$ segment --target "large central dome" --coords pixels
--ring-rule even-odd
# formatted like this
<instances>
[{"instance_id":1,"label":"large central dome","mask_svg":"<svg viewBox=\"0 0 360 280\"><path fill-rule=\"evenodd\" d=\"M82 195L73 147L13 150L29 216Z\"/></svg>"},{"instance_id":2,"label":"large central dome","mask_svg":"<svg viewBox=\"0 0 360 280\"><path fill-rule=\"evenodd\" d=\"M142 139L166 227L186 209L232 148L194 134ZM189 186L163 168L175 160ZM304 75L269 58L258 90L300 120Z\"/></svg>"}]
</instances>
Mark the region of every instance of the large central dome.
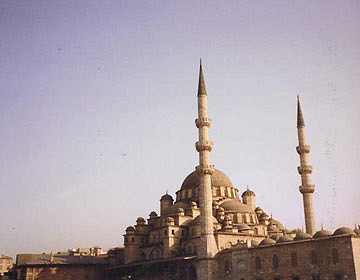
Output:
<instances>
[{"instance_id":1,"label":"large central dome","mask_svg":"<svg viewBox=\"0 0 360 280\"><path fill-rule=\"evenodd\" d=\"M215 169L211 177L211 185L212 189L213 199L226 198L238 198L238 190L234 188L229 178L222 172L219 170ZM188 175L183 182L180 190L176 193L177 195L176 201L179 201L187 199L198 201L199 185L200 184L198 174L194 171Z\"/></svg>"},{"instance_id":2,"label":"large central dome","mask_svg":"<svg viewBox=\"0 0 360 280\"><path fill-rule=\"evenodd\" d=\"M229 187L233 188L233 186L229 178L222 172L220 170L214 169L214 171L212 175L211 176L211 182L212 188L217 187L223 186L225 187ZM181 188L181 190L192 189L197 188L199 185L199 178L196 172L197 171L194 171L187 176L183 182Z\"/></svg>"}]
</instances>

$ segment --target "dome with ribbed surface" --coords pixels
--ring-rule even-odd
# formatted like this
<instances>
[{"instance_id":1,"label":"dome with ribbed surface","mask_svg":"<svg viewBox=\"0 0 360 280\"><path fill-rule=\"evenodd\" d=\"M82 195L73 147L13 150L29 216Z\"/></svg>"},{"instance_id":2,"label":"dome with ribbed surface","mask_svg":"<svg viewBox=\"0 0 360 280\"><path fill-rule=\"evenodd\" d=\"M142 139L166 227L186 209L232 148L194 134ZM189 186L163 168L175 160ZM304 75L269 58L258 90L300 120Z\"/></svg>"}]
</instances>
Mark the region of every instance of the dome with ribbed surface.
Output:
<instances>
[{"instance_id":1,"label":"dome with ribbed surface","mask_svg":"<svg viewBox=\"0 0 360 280\"><path fill-rule=\"evenodd\" d=\"M342 228L338 228L337 231L336 229L333 235L335 236L338 235L350 234L351 235L356 235L354 231L349 228L345 227L340 227Z\"/></svg>"},{"instance_id":2,"label":"dome with ribbed surface","mask_svg":"<svg viewBox=\"0 0 360 280\"><path fill-rule=\"evenodd\" d=\"M224 186L225 187L229 187L233 188L233 186L230 180L224 173L217 169L213 169L215 170L211 176L211 184L213 188L216 187ZM194 171L188 175L183 182L181 188L181 190L198 188L199 184L199 179L197 173Z\"/></svg>"}]
</instances>

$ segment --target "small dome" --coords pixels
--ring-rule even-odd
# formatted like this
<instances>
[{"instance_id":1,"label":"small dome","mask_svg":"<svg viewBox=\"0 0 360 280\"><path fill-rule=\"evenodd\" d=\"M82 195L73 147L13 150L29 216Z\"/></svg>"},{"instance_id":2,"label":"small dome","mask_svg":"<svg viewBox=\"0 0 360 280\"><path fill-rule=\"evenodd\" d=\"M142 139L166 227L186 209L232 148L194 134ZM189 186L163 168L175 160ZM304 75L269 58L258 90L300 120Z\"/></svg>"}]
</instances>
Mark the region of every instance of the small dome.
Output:
<instances>
[{"instance_id":1,"label":"small dome","mask_svg":"<svg viewBox=\"0 0 360 280\"><path fill-rule=\"evenodd\" d=\"M158 216L156 212L154 211L152 211L149 215L151 218L156 217Z\"/></svg>"},{"instance_id":2,"label":"small dome","mask_svg":"<svg viewBox=\"0 0 360 280\"><path fill-rule=\"evenodd\" d=\"M294 240L295 241L310 239L313 237L310 234L302 232L298 232L295 237Z\"/></svg>"},{"instance_id":3,"label":"small dome","mask_svg":"<svg viewBox=\"0 0 360 280\"><path fill-rule=\"evenodd\" d=\"M274 240L275 241L277 241L281 236L281 235L277 233L278 234L274 234L270 235L270 238Z\"/></svg>"},{"instance_id":4,"label":"small dome","mask_svg":"<svg viewBox=\"0 0 360 280\"><path fill-rule=\"evenodd\" d=\"M330 231L326 230L320 230L322 231L318 231L314 234L313 238L317 239L320 238L332 236L332 233Z\"/></svg>"},{"instance_id":5,"label":"small dome","mask_svg":"<svg viewBox=\"0 0 360 280\"><path fill-rule=\"evenodd\" d=\"M169 201L173 202L173 200L172 196L167 193L161 197L160 201L168 200Z\"/></svg>"},{"instance_id":6,"label":"small dome","mask_svg":"<svg viewBox=\"0 0 360 280\"><path fill-rule=\"evenodd\" d=\"M274 225L273 224L269 224L267 227L267 231L270 232L278 232L278 228Z\"/></svg>"},{"instance_id":7,"label":"small dome","mask_svg":"<svg viewBox=\"0 0 360 280\"><path fill-rule=\"evenodd\" d=\"M260 215L260 219L263 220L268 219L268 215L264 212Z\"/></svg>"},{"instance_id":8,"label":"small dome","mask_svg":"<svg viewBox=\"0 0 360 280\"><path fill-rule=\"evenodd\" d=\"M221 206L222 207L228 212L245 213L250 213L254 211L248 205L244 204L238 200L229 200L222 203Z\"/></svg>"},{"instance_id":9,"label":"small dome","mask_svg":"<svg viewBox=\"0 0 360 280\"><path fill-rule=\"evenodd\" d=\"M174 218L170 217L168 217L165 219L165 223L168 224L174 223Z\"/></svg>"},{"instance_id":10,"label":"small dome","mask_svg":"<svg viewBox=\"0 0 360 280\"><path fill-rule=\"evenodd\" d=\"M135 228L132 226L130 226L126 228L126 232L135 232Z\"/></svg>"},{"instance_id":11,"label":"small dome","mask_svg":"<svg viewBox=\"0 0 360 280\"><path fill-rule=\"evenodd\" d=\"M242 197L247 196L256 196L254 192L248 189L242 193Z\"/></svg>"},{"instance_id":12,"label":"small dome","mask_svg":"<svg viewBox=\"0 0 360 280\"><path fill-rule=\"evenodd\" d=\"M293 241L293 240L290 235L284 235L286 236L281 236L277 241L276 243L282 243L289 242Z\"/></svg>"},{"instance_id":13,"label":"small dome","mask_svg":"<svg viewBox=\"0 0 360 280\"><path fill-rule=\"evenodd\" d=\"M260 242L256 240L252 239L251 242L251 247L254 247L259 246Z\"/></svg>"},{"instance_id":14,"label":"small dome","mask_svg":"<svg viewBox=\"0 0 360 280\"><path fill-rule=\"evenodd\" d=\"M274 240L270 238L266 238L262 240L259 245L261 246L266 245L271 245L276 244L276 240L275 242Z\"/></svg>"},{"instance_id":15,"label":"small dome","mask_svg":"<svg viewBox=\"0 0 360 280\"><path fill-rule=\"evenodd\" d=\"M260 207L256 207L255 210L256 213L259 214L263 213L263 211Z\"/></svg>"},{"instance_id":16,"label":"small dome","mask_svg":"<svg viewBox=\"0 0 360 280\"><path fill-rule=\"evenodd\" d=\"M212 175L211 176L211 184L212 188L223 186L221 187L229 187L233 188L233 186L229 178L222 172L220 170L214 169L214 171ZM183 182L181 188L181 190L189 189L193 189L198 187L200 183L199 184L199 179L197 174L196 171L194 171L188 175Z\"/></svg>"},{"instance_id":17,"label":"small dome","mask_svg":"<svg viewBox=\"0 0 360 280\"><path fill-rule=\"evenodd\" d=\"M349 228L345 227L341 227L336 230L335 231L333 235L335 236L337 235L341 235L348 234L356 236L354 235L356 235L354 231Z\"/></svg>"},{"instance_id":18,"label":"small dome","mask_svg":"<svg viewBox=\"0 0 360 280\"><path fill-rule=\"evenodd\" d=\"M145 224L145 219L142 217L138 217L136 221L136 222L138 225L141 224Z\"/></svg>"},{"instance_id":19,"label":"small dome","mask_svg":"<svg viewBox=\"0 0 360 280\"><path fill-rule=\"evenodd\" d=\"M238 227L238 231L240 232L245 231L247 231L251 229L247 224L240 224Z\"/></svg>"},{"instance_id":20,"label":"small dome","mask_svg":"<svg viewBox=\"0 0 360 280\"><path fill-rule=\"evenodd\" d=\"M191 201L190 204L192 208L197 208L197 203L195 201Z\"/></svg>"},{"instance_id":21,"label":"small dome","mask_svg":"<svg viewBox=\"0 0 360 280\"><path fill-rule=\"evenodd\" d=\"M224 219L224 221L232 221L232 220L227 214Z\"/></svg>"}]
</instances>

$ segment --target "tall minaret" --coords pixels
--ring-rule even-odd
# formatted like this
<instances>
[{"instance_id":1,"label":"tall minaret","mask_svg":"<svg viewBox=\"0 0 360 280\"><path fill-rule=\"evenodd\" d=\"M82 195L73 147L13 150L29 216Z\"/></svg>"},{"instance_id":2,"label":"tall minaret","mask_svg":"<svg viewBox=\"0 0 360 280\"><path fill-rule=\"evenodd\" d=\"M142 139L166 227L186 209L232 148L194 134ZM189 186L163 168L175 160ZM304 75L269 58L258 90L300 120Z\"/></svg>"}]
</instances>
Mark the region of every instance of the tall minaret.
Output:
<instances>
[{"instance_id":1,"label":"tall minaret","mask_svg":"<svg viewBox=\"0 0 360 280\"><path fill-rule=\"evenodd\" d=\"M199 141L195 143L196 149L199 153L199 166L196 167L196 171L198 175L200 184L200 191L199 195L200 209L201 237L200 248L198 248L198 254L200 259L206 259L214 257L218 251L214 235L212 207L211 175L214 171L214 167L210 163L210 152L212 149L213 144L208 137L208 128L210 127L211 121L207 114L207 96L201 62L200 60L200 66L198 90L198 117L195 121L197 127L199 131ZM200 279L212 279L212 267L211 263L205 261L201 266L199 276L202 275Z\"/></svg>"},{"instance_id":2,"label":"tall minaret","mask_svg":"<svg viewBox=\"0 0 360 280\"><path fill-rule=\"evenodd\" d=\"M309 163L308 159L308 155L310 151L310 146L306 142L305 125L298 95L297 106L297 126L299 146L295 147L297 151L300 156L300 166L298 167L298 171L301 176L301 185L298 190L303 194L303 200L305 220L306 232L312 235L316 232L315 221L313 205L313 193L315 189L315 185L311 185L311 179L312 167Z\"/></svg>"}]
</instances>

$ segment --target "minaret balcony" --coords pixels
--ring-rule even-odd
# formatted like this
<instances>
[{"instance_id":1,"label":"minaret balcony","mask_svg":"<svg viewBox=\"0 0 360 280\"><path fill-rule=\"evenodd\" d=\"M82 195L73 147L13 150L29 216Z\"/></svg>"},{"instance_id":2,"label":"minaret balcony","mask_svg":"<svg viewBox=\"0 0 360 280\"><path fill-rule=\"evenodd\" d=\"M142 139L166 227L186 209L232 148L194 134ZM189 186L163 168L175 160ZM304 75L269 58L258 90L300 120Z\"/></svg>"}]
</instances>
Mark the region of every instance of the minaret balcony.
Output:
<instances>
[{"instance_id":1,"label":"minaret balcony","mask_svg":"<svg viewBox=\"0 0 360 280\"><path fill-rule=\"evenodd\" d=\"M214 171L214 165L198 165L200 166L196 166L196 173L199 175L212 175Z\"/></svg>"},{"instance_id":2,"label":"minaret balcony","mask_svg":"<svg viewBox=\"0 0 360 280\"><path fill-rule=\"evenodd\" d=\"M315 190L315 185L301 185L300 187L299 185L299 190L302 194L307 193L313 193Z\"/></svg>"},{"instance_id":3,"label":"minaret balcony","mask_svg":"<svg viewBox=\"0 0 360 280\"><path fill-rule=\"evenodd\" d=\"M196 123L197 128L203 127L205 126L210 127L211 121L211 119L207 117L200 117L195 120L195 125Z\"/></svg>"},{"instance_id":4,"label":"minaret balcony","mask_svg":"<svg viewBox=\"0 0 360 280\"><path fill-rule=\"evenodd\" d=\"M213 143L211 141L207 140L206 141L198 142L195 143L196 150L199 152L201 151L205 151L206 150L210 152L212 149Z\"/></svg>"},{"instance_id":5,"label":"minaret balcony","mask_svg":"<svg viewBox=\"0 0 360 280\"><path fill-rule=\"evenodd\" d=\"M310 146L305 144L304 145L300 145L296 147L296 150L298 154L307 153L311 152L310 151Z\"/></svg>"},{"instance_id":6,"label":"minaret balcony","mask_svg":"<svg viewBox=\"0 0 360 280\"><path fill-rule=\"evenodd\" d=\"M311 174L312 172L312 166L310 165L300 165L302 166L298 166L298 171L300 175L307 174Z\"/></svg>"}]
</instances>

